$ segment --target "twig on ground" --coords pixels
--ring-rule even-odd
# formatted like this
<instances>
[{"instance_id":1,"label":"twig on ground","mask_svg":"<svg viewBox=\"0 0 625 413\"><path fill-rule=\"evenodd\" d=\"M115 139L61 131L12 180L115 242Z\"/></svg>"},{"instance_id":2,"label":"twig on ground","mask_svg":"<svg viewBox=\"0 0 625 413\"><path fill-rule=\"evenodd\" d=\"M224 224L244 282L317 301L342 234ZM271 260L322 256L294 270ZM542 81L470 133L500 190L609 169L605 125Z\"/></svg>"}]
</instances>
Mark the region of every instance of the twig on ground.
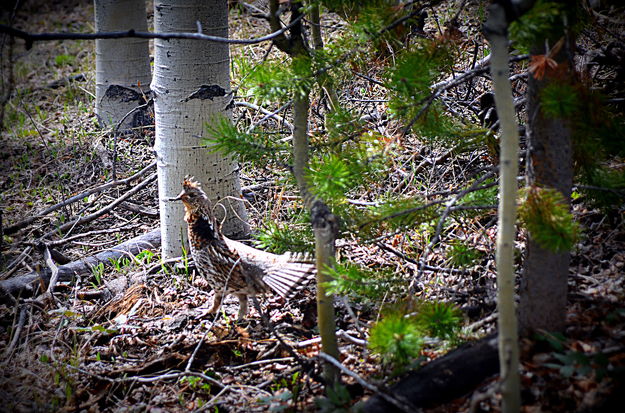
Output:
<instances>
[{"instance_id":1,"label":"twig on ground","mask_svg":"<svg viewBox=\"0 0 625 413\"><path fill-rule=\"evenodd\" d=\"M367 341L365 340L359 339L350 335L343 330L339 330L335 333L337 337L342 338L356 345L363 347L367 347ZM311 339L299 342L295 344L295 347L300 348L304 348L314 344L321 343L321 337L316 337Z\"/></svg>"},{"instance_id":2,"label":"twig on ground","mask_svg":"<svg viewBox=\"0 0 625 413\"><path fill-rule=\"evenodd\" d=\"M42 240L56 233L63 232L76 226L82 224L89 222L107 213L112 210L118 205L145 188L157 178L157 174L155 172L139 184L114 201L110 203L103 208L93 213L83 217L80 217L72 221L66 223L53 230L49 231L39 239Z\"/></svg>"},{"instance_id":3,"label":"twig on ground","mask_svg":"<svg viewBox=\"0 0 625 413\"><path fill-rule=\"evenodd\" d=\"M495 174L494 170L489 171L491 172L485 174L474 182L471 186L460 192L445 204L447 205L438 222L435 233L423 252L419 261L418 270L409 287L409 290L414 293L416 283L422 276L425 262L432 249L439 241L443 229L443 225L456 203L462 198Z\"/></svg>"},{"instance_id":4,"label":"twig on ground","mask_svg":"<svg viewBox=\"0 0 625 413\"><path fill-rule=\"evenodd\" d=\"M261 319L265 325L265 327L269 329L271 333L278 341L284 350L295 360L301 365L306 365L306 363L299 354L296 353L291 346L287 344L279 334L278 334L270 320L269 314L262 311L260 304L257 298L252 295L251 297L253 305L258 312L261 316Z\"/></svg>"},{"instance_id":5,"label":"twig on ground","mask_svg":"<svg viewBox=\"0 0 625 413\"><path fill-rule=\"evenodd\" d=\"M487 324L496 320L498 316L498 312L495 312L484 318L473 323L466 327L466 330L470 331L474 331L480 328L486 324Z\"/></svg>"},{"instance_id":6,"label":"twig on ground","mask_svg":"<svg viewBox=\"0 0 625 413\"><path fill-rule=\"evenodd\" d=\"M65 238L57 240L49 241L45 242L44 244L49 247L61 246L67 243L72 242L79 239L88 237L96 235L114 233L124 230L131 230L136 228L140 226L140 224L134 224L136 225L113 227L115 228L109 228L98 230L90 231ZM33 246L37 245L34 243L27 243Z\"/></svg>"},{"instance_id":7,"label":"twig on ground","mask_svg":"<svg viewBox=\"0 0 625 413\"><path fill-rule=\"evenodd\" d=\"M117 146L119 129L125 120L132 114L137 111L145 109L154 103L151 97L147 102L141 105L137 106L133 108L124 115L116 124L112 132L113 136L113 153L112 176L113 180L117 180L116 168L117 164Z\"/></svg>"},{"instance_id":8,"label":"twig on ground","mask_svg":"<svg viewBox=\"0 0 625 413\"><path fill-rule=\"evenodd\" d=\"M158 210L147 208L137 204L130 202L126 201L120 205L120 207L129 211L155 218L157 218L160 216Z\"/></svg>"},{"instance_id":9,"label":"twig on ground","mask_svg":"<svg viewBox=\"0 0 625 413\"><path fill-rule=\"evenodd\" d=\"M14 325L13 330L13 336L10 344L6 349L4 353L5 360L8 360L13 351L16 346L26 321L27 310L25 306L21 306L17 324L18 325Z\"/></svg>"},{"instance_id":10,"label":"twig on ground","mask_svg":"<svg viewBox=\"0 0 625 413\"><path fill-rule=\"evenodd\" d=\"M8 263L6 267L6 271L0 275L0 280L9 278L22 262L28 257L31 252L33 248L30 246L26 247L19 256L9 263Z\"/></svg>"},{"instance_id":11,"label":"twig on ground","mask_svg":"<svg viewBox=\"0 0 625 413\"><path fill-rule=\"evenodd\" d=\"M36 220L47 215L48 214L73 203L81 200L90 195L101 192L115 186L123 185L127 185L134 180L146 174L150 170L156 166L156 160L138 172L124 179L112 181L80 193L69 198L23 220L14 224L8 226L4 228L5 234L12 234L27 226Z\"/></svg>"},{"instance_id":12,"label":"twig on ground","mask_svg":"<svg viewBox=\"0 0 625 413\"><path fill-rule=\"evenodd\" d=\"M293 125L281 116L277 115L281 110L283 108L280 108L276 111L272 112L266 109L254 104L248 102L242 101L236 101L234 106L246 107L260 112L266 115L258 122L250 126L247 131L249 133L258 126L265 120L270 118L275 120L279 123L284 125L292 131L293 129Z\"/></svg>"},{"instance_id":13,"label":"twig on ground","mask_svg":"<svg viewBox=\"0 0 625 413\"><path fill-rule=\"evenodd\" d=\"M419 261L410 257L403 253L387 245L380 242L376 242L375 245L379 248L388 252L389 252L406 261L419 266ZM434 266L423 264L424 271L425 270L443 272L455 274L469 274L470 271L458 269L442 267L438 266Z\"/></svg>"},{"instance_id":14,"label":"twig on ground","mask_svg":"<svg viewBox=\"0 0 625 413\"><path fill-rule=\"evenodd\" d=\"M320 351L318 357L330 363L347 375L353 378L362 386L367 389L376 393L386 401L392 404L402 411L414 413L422 411L421 410L412 405L409 401L398 395L393 395L377 386L366 381L358 374L350 370L333 357Z\"/></svg>"},{"instance_id":15,"label":"twig on ground","mask_svg":"<svg viewBox=\"0 0 625 413\"><path fill-rule=\"evenodd\" d=\"M284 105L277 109L273 112L271 112L271 116L281 112L285 110L291 106L293 102L291 101L286 102ZM254 129L259 125L263 123L268 119L270 115L266 115L254 124L250 126L249 130L248 128L248 133ZM285 138L290 140L290 137ZM291 126L291 131L292 129L292 124Z\"/></svg>"},{"instance_id":16,"label":"twig on ground","mask_svg":"<svg viewBox=\"0 0 625 413\"><path fill-rule=\"evenodd\" d=\"M229 366L230 371L231 370L238 370L243 369L248 367L257 366L261 365L274 363L281 362L293 361L295 359L292 357L281 357L283 358L268 359L264 360L260 360L248 363L235 366Z\"/></svg>"},{"instance_id":17,"label":"twig on ground","mask_svg":"<svg viewBox=\"0 0 625 413\"><path fill-rule=\"evenodd\" d=\"M46 295L53 299L53 292L58 280L59 269L52 258L49 247L45 245L43 255L44 259L47 265L51 271L51 275L49 284L45 294Z\"/></svg>"},{"instance_id":18,"label":"twig on ground","mask_svg":"<svg viewBox=\"0 0 625 413\"><path fill-rule=\"evenodd\" d=\"M483 59L484 66L473 69L463 73L460 76L432 85L433 92L428 96L418 102L413 106L421 106L421 108L413 118L408 123L403 129L402 136L406 136L412 127L427 110L434 100L444 92L465 82L480 74L488 72L491 68L485 64L489 62L488 58ZM521 55L510 58L509 62L514 62L528 59L529 55Z\"/></svg>"}]
</instances>

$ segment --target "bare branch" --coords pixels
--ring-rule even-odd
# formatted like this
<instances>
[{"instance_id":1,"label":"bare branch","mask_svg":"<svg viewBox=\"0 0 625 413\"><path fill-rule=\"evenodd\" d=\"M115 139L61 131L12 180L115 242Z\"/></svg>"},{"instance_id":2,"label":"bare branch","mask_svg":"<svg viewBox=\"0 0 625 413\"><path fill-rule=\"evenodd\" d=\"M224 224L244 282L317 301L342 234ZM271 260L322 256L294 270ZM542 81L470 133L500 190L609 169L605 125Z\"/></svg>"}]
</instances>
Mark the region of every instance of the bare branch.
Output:
<instances>
[{"instance_id":1,"label":"bare branch","mask_svg":"<svg viewBox=\"0 0 625 413\"><path fill-rule=\"evenodd\" d=\"M202 33L184 32L176 32L160 33L136 31L132 29L125 31L86 33L63 32L55 33L31 33L23 31L0 23L0 33L5 33L11 36L23 39L26 43L26 48L30 49L35 41L72 40L118 39L122 38L173 39L190 39L203 40L217 43L234 44L257 44L277 38L296 25L303 18L303 14L292 20L288 25L276 31L265 36L249 39L232 39L216 36L207 35Z\"/></svg>"}]
</instances>

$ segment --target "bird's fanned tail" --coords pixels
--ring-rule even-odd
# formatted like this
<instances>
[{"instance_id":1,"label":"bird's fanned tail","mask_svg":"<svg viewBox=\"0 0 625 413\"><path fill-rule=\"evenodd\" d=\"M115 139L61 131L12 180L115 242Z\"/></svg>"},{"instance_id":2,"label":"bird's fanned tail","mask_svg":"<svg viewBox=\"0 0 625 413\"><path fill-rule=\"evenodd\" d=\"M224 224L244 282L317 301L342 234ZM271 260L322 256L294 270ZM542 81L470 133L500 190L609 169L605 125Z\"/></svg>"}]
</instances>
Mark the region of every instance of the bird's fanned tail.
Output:
<instances>
[{"instance_id":1,"label":"bird's fanned tail","mask_svg":"<svg viewBox=\"0 0 625 413\"><path fill-rule=\"evenodd\" d=\"M297 292L304 288L311 278L315 276L316 270L314 265L302 263L293 262L275 266L270 269L265 277L263 277L263 281L268 285L276 292L280 295L288 299L293 297Z\"/></svg>"}]
</instances>

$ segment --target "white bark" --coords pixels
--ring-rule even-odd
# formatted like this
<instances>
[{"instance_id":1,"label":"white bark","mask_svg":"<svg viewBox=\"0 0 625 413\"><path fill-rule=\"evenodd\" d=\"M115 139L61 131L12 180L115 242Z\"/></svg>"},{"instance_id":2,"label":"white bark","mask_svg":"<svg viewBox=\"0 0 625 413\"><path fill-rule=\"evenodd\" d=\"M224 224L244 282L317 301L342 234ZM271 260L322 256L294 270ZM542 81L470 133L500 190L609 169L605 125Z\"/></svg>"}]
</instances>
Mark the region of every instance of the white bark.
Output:
<instances>
[{"instance_id":1,"label":"white bark","mask_svg":"<svg viewBox=\"0 0 625 413\"><path fill-rule=\"evenodd\" d=\"M225 108L231 100L229 69L229 50L227 45L199 40L181 39L164 40L155 39L154 75L151 87L155 104L156 138L155 148L158 164L160 212L162 233L162 249L165 257L179 256L186 241L186 224L183 220L183 207L181 203L166 201L179 193L184 175L192 175L203 184L204 189L214 203L220 200L226 208L215 208L218 215L227 209L227 215L223 227L224 233L233 238L240 238L248 234L247 217L243 202L224 199L229 196L241 198L237 163L202 146L199 137L206 136L205 124L218 114L230 116L230 110ZM155 32L193 32L198 30L198 21L204 34L228 37L228 15L227 2L220 0L197 1L193 0L155 0Z\"/></svg>"},{"instance_id":2,"label":"white bark","mask_svg":"<svg viewBox=\"0 0 625 413\"><path fill-rule=\"evenodd\" d=\"M507 22L504 10L499 4L492 4L489 9L489 18L485 25L485 30L491 49L491 70L496 107L501 126L500 147L500 173L497 248L496 254L498 295L498 323L500 374L502 382L502 411L506 413L518 412L520 408L520 386L518 337L514 295L515 278L514 263L514 251L516 208L519 141L511 84L509 80Z\"/></svg>"},{"instance_id":3,"label":"white bark","mask_svg":"<svg viewBox=\"0 0 625 413\"><path fill-rule=\"evenodd\" d=\"M149 83L151 79L149 55L149 39L129 38L123 39L96 39L96 113L102 126L115 126L129 111L143 103L143 92L149 92ZM95 25L96 31L108 32L134 29L138 31L147 31L147 21L145 0L95 0ZM137 113L128 117L121 126L122 131L142 122L136 120L143 114Z\"/></svg>"}]
</instances>

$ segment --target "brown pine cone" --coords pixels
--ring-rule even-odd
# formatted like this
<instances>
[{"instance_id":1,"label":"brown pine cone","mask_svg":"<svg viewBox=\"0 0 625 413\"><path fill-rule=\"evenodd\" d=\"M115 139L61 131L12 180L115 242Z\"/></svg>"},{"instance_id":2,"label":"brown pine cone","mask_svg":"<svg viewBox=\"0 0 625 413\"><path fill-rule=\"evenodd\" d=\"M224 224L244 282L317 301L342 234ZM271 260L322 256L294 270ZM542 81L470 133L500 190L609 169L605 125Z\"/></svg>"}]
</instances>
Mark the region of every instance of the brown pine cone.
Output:
<instances>
[{"instance_id":1,"label":"brown pine cone","mask_svg":"<svg viewBox=\"0 0 625 413\"><path fill-rule=\"evenodd\" d=\"M316 271L313 264L300 260L296 254L288 254L278 255L259 250L225 237L221 232L220 226L212 212L212 204L198 182L187 176L183 182L183 190L175 200L181 200L185 208L185 220L188 224L188 234L191 252L197 269L215 292L214 303L208 312L213 313L218 311L226 294L236 294L240 304L238 318L242 319L247 313L248 305L248 295L264 294L273 291L288 299L295 295L314 276Z\"/></svg>"}]
</instances>

